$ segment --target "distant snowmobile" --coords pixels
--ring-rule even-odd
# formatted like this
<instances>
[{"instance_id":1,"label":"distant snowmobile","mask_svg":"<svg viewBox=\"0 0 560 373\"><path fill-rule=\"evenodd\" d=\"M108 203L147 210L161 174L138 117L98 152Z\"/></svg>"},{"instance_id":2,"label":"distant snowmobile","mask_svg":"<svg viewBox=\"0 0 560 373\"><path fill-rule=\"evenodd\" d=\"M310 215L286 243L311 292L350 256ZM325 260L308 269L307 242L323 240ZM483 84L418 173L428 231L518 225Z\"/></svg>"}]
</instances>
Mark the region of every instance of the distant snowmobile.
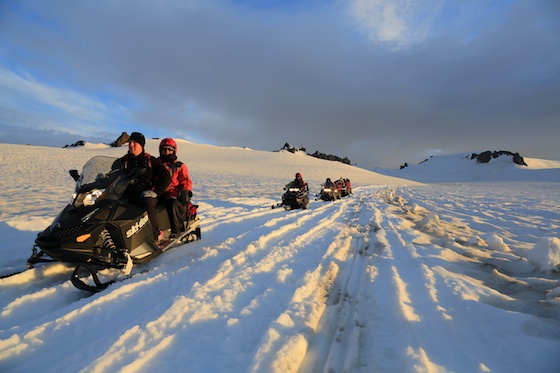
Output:
<instances>
[{"instance_id":1,"label":"distant snowmobile","mask_svg":"<svg viewBox=\"0 0 560 373\"><path fill-rule=\"evenodd\" d=\"M335 186L339 191L340 198L348 196L353 193L352 192L350 181L349 179L345 179L341 178L338 180L334 182Z\"/></svg>"},{"instance_id":2,"label":"distant snowmobile","mask_svg":"<svg viewBox=\"0 0 560 373\"><path fill-rule=\"evenodd\" d=\"M282 204L285 209L300 209L298 208L306 209L309 203L309 196L307 188L302 188L294 186L293 183L289 183L285 186L284 190L286 190L282 197Z\"/></svg>"},{"instance_id":3,"label":"distant snowmobile","mask_svg":"<svg viewBox=\"0 0 560 373\"><path fill-rule=\"evenodd\" d=\"M164 245L157 246L153 241L152 229L145 209L129 203L124 195L128 186L134 184L140 175L127 175L120 167L114 168L116 157L97 156L88 161L84 166L81 176L76 170L69 171L76 182L76 188L71 201L48 228L39 233L27 264L31 269L36 263L58 261L73 263L77 265L71 278L72 284L82 290L97 292L106 288L109 283L101 283L97 275L98 270L110 268L120 269L128 276L134 264L148 262L169 249L201 238L200 220L196 215L197 205L188 204L183 233L175 240L169 242L170 228L169 219L165 208L158 204L158 218L165 236ZM94 285L84 282L90 278L94 281ZM45 254L52 259L44 258Z\"/></svg>"},{"instance_id":4,"label":"distant snowmobile","mask_svg":"<svg viewBox=\"0 0 560 373\"><path fill-rule=\"evenodd\" d=\"M345 184L340 184L340 198L341 198L345 197L349 195L348 190Z\"/></svg>"},{"instance_id":5,"label":"distant snowmobile","mask_svg":"<svg viewBox=\"0 0 560 373\"><path fill-rule=\"evenodd\" d=\"M326 201L333 201L341 198L340 191L336 184L332 182L330 178L327 178L326 182L321 186L321 190L319 195L321 200Z\"/></svg>"}]
</instances>

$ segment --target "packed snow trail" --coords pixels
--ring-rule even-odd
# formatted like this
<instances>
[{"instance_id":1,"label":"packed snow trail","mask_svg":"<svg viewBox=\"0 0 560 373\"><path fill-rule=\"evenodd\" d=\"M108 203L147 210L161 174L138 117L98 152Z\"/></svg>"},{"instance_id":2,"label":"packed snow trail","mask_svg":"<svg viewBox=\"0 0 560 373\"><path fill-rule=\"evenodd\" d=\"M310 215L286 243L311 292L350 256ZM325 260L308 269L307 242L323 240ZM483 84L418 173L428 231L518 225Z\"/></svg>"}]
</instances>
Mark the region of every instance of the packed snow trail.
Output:
<instances>
[{"instance_id":1,"label":"packed snow trail","mask_svg":"<svg viewBox=\"0 0 560 373\"><path fill-rule=\"evenodd\" d=\"M469 226L479 224L460 213L452 217L453 208L448 205L442 211L449 220L438 217L437 213L415 203L422 203L422 194L408 188L360 187L353 196L333 202L312 201L308 210L286 211L282 209L238 207L229 215L219 208L202 211L202 240L173 249L141 268L146 271L91 296L74 288L66 276L73 269L59 263L52 267L54 274L47 277L46 266L0 281L3 311L0 317L0 371L28 371L65 372L79 366L82 372L142 371L189 371L189 362L196 362L196 371L265 372L375 372L430 371L554 371L550 360L560 343L546 343L547 339L560 341L560 313L545 304L531 307L507 292L521 292L537 303L552 283L531 278L528 263L513 253L495 252L471 239L481 233ZM532 351L519 351L527 346L517 344L515 336L523 331L511 329L511 325L528 327L537 337ZM79 339L79 343L59 348L54 341ZM473 328L469 325L481 322L478 312L483 312L487 326ZM506 336L496 347L494 334ZM417 198L413 205L403 197Z\"/></svg>"},{"instance_id":2,"label":"packed snow trail","mask_svg":"<svg viewBox=\"0 0 560 373\"><path fill-rule=\"evenodd\" d=\"M497 310L481 331L477 328L456 328L456 324L469 326L479 322L476 310L486 305L523 312L527 307L517 306L507 295L481 285L487 283L496 289L508 288L515 279L501 277L496 269L487 275L488 263L497 262L491 255L478 253L479 248L466 248L456 243L453 235L468 233L475 234L468 226L439 222L439 230L426 229L425 217L433 217L432 213L417 206L408 205L407 201L394 195L388 188L387 192L375 193L380 199L378 203L366 201L363 194L359 205L362 210L361 217L371 216L370 224L360 221L361 232L354 235L357 244L340 272L335 290L318 332L310 344L309 352L300 372L353 372L452 371L499 371L503 369L510 371L555 371L550 356L554 353L550 347L536 350L542 359L540 366L526 362L527 352L516 341L507 323L500 320L501 311ZM558 309L552 316L548 306L543 304L541 314L551 318L551 335L558 335ZM546 326L537 327L530 316L514 313L508 317L524 320L547 336ZM535 285L545 285L526 283L525 294L532 291L536 300L545 296ZM513 336L499 347L494 344L491 337L496 334ZM460 274L457 266L472 265L479 267L470 270L474 278ZM455 307L458 298L466 300L468 306L464 309ZM482 257L481 263L473 259L475 253ZM482 303L470 302L481 298ZM483 311L492 314L492 308ZM514 291L521 291L518 285ZM512 351L519 352L512 356Z\"/></svg>"}]
</instances>

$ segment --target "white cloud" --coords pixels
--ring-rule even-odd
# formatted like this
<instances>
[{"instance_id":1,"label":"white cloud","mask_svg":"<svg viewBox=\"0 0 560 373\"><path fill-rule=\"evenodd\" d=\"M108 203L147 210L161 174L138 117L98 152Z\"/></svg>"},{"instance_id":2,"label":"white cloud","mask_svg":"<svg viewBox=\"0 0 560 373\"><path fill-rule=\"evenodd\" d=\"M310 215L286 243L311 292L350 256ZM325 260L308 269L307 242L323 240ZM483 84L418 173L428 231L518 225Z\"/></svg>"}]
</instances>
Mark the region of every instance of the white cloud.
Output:
<instances>
[{"instance_id":1,"label":"white cloud","mask_svg":"<svg viewBox=\"0 0 560 373\"><path fill-rule=\"evenodd\" d=\"M370 38L375 42L382 42L391 44L396 47L404 47L422 42L427 36L432 26L433 20L440 13L442 6L442 0L436 0L416 1L412 0L352 0L350 3L350 15L355 18Z\"/></svg>"}]
</instances>

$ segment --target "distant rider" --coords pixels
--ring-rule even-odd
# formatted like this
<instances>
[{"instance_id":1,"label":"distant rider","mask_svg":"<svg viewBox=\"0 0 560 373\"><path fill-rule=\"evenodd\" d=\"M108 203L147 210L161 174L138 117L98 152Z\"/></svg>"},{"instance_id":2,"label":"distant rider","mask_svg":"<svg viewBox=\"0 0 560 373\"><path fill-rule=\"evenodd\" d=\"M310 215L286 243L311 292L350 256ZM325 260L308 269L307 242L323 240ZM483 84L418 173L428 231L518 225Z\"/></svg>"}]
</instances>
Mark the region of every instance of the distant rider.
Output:
<instances>
[{"instance_id":1,"label":"distant rider","mask_svg":"<svg viewBox=\"0 0 560 373\"><path fill-rule=\"evenodd\" d=\"M303 190L309 190L307 183L302 179L302 176L300 172L296 173L295 178L290 184L291 186L299 188Z\"/></svg>"},{"instance_id":2,"label":"distant rider","mask_svg":"<svg viewBox=\"0 0 560 373\"><path fill-rule=\"evenodd\" d=\"M170 238L176 238L184 229L184 222L186 215L187 206L191 199L192 195L192 181L189 175L187 166L182 162L177 160L177 143L171 138L165 138L160 143L159 147L160 159L169 170L171 177L171 182L167 191L163 196L165 206L169 217L171 228L171 234Z\"/></svg>"},{"instance_id":3,"label":"distant rider","mask_svg":"<svg viewBox=\"0 0 560 373\"><path fill-rule=\"evenodd\" d=\"M347 192L348 194L352 194L352 190L351 183L350 179L345 179L345 181Z\"/></svg>"}]
</instances>

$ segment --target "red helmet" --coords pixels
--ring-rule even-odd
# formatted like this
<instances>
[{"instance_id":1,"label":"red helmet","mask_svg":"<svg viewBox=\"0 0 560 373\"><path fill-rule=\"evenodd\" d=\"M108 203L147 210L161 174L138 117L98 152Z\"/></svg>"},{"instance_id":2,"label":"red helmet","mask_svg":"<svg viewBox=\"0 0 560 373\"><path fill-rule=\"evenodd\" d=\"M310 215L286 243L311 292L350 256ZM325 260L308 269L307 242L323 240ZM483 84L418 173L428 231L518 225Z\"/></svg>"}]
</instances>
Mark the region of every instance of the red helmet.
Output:
<instances>
[{"instance_id":1,"label":"red helmet","mask_svg":"<svg viewBox=\"0 0 560 373\"><path fill-rule=\"evenodd\" d=\"M296 180L297 179L303 178L302 177L301 173L297 172L299 173L296 173L295 178L296 176Z\"/></svg>"},{"instance_id":2,"label":"red helmet","mask_svg":"<svg viewBox=\"0 0 560 373\"><path fill-rule=\"evenodd\" d=\"M174 153L176 153L177 147L177 145L175 141L171 138L166 138L161 141L159 146L160 150L165 147L171 147L174 149Z\"/></svg>"}]
</instances>

